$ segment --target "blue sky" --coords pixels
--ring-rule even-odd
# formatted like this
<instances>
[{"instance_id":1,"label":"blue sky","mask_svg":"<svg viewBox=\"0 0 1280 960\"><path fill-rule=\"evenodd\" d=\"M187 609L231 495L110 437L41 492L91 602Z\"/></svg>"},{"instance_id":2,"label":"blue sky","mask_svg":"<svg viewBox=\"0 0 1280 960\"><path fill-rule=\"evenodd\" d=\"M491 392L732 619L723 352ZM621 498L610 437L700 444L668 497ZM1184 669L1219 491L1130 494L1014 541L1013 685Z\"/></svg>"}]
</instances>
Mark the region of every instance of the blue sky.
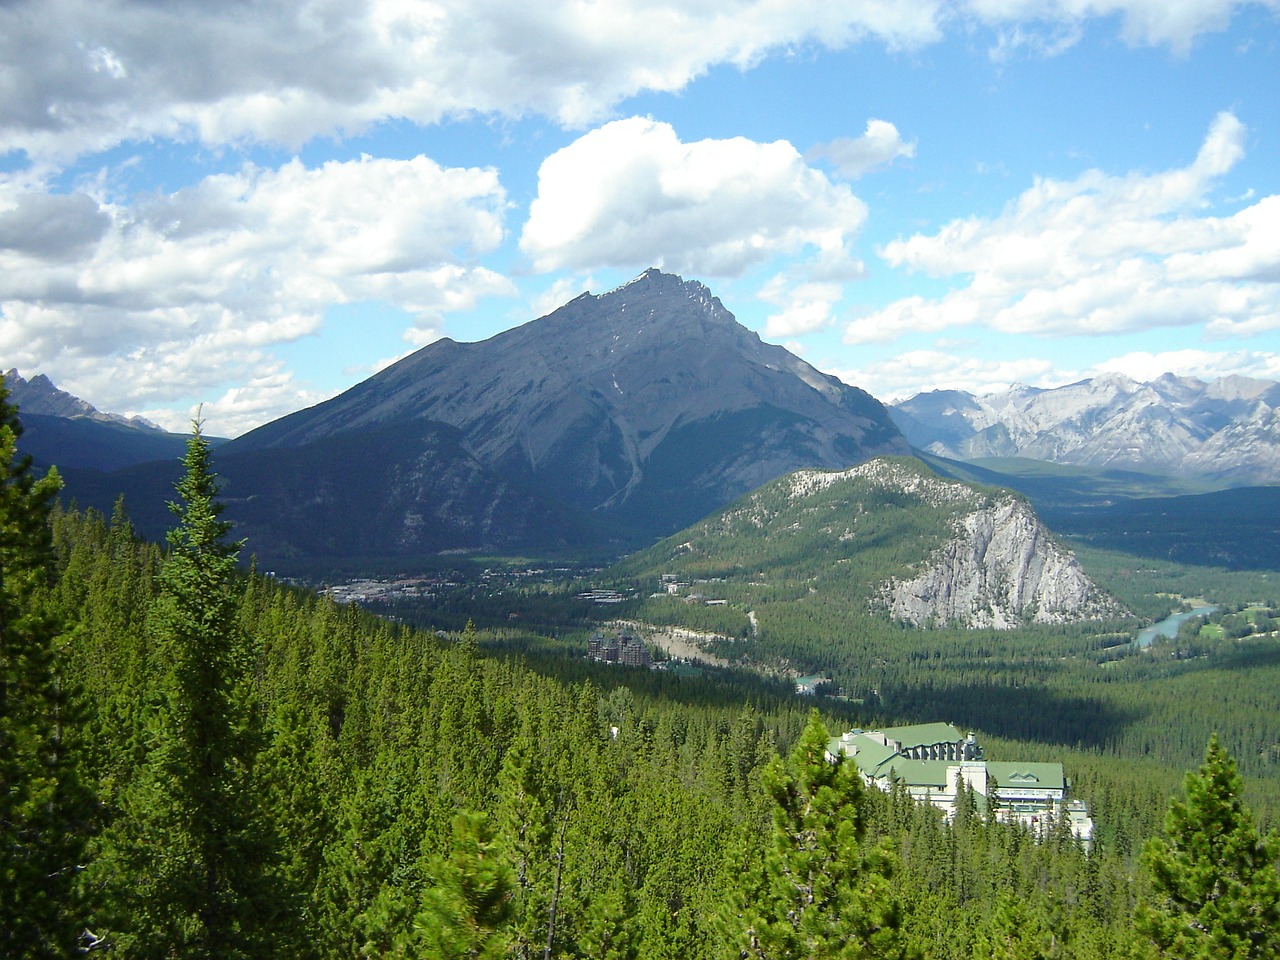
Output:
<instances>
[{"instance_id":1,"label":"blue sky","mask_svg":"<svg viewBox=\"0 0 1280 960\"><path fill-rule=\"evenodd\" d=\"M747 327L886 401L939 387L989 392L1019 381L1049 387L1101 373L1280 376L1280 3L1224 0L877 0L861 3L755 0L685 2L464 0L208 4L47 0L0 6L0 368L43 374L105 411L142 415L179 430L201 403L209 432L231 436L337 393L439 336L476 341L546 313L586 289L600 294L654 265L708 285Z\"/></svg>"}]
</instances>

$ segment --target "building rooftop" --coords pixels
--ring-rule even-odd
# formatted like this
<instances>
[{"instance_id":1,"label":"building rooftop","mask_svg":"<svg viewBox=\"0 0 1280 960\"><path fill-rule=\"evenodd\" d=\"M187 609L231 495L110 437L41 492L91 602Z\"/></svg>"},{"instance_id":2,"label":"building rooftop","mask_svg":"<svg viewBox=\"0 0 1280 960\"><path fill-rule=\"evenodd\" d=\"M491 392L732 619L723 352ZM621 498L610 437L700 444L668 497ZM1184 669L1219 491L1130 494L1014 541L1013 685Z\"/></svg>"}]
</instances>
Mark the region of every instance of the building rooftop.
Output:
<instances>
[{"instance_id":1,"label":"building rooftop","mask_svg":"<svg viewBox=\"0 0 1280 960\"><path fill-rule=\"evenodd\" d=\"M901 744L904 749L919 746L926 746L938 743L956 742L965 739L955 726L948 723L935 722L929 723L887 728L878 731L887 737Z\"/></svg>"},{"instance_id":2,"label":"building rooftop","mask_svg":"<svg viewBox=\"0 0 1280 960\"><path fill-rule=\"evenodd\" d=\"M988 761L986 765L988 774L996 783L997 788L1004 789L1027 788L1065 790L1066 782L1062 764L1049 762L1026 762Z\"/></svg>"}]
</instances>

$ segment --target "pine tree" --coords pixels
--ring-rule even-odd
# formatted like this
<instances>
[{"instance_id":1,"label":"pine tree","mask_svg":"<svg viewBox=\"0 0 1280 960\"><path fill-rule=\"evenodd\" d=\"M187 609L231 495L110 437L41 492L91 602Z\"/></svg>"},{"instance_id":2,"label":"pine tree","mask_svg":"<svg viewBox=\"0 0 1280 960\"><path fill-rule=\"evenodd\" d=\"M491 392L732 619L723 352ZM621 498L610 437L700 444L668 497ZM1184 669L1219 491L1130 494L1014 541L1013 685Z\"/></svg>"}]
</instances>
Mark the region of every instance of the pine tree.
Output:
<instances>
[{"instance_id":1,"label":"pine tree","mask_svg":"<svg viewBox=\"0 0 1280 960\"><path fill-rule=\"evenodd\" d=\"M137 778L123 791L121 816L109 836L108 856L113 866L119 932L114 944L125 957L220 958L224 960L269 955L272 914L280 900L273 887L274 841L257 808L253 767L261 745L260 729L250 703L250 647L238 621L235 561L240 544L227 540L231 525L222 519L209 445L197 422L184 459L186 471L175 487L180 501L169 505L180 520L168 537L169 549L160 573L160 593L152 613L152 667L157 675L145 731L148 752Z\"/></svg>"},{"instance_id":2,"label":"pine tree","mask_svg":"<svg viewBox=\"0 0 1280 960\"><path fill-rule=\"evenodd\" d=\"M853 765L827 758L828 733L815 711L798 743L786 759L778 759L765 771L764 784L773 802L771 845L765 852L762 875L740 902L744 956L761 960L850 960L857 958L891 958L909 955L901 934L900 908L888 882L893 860L882 848L864 849L863 785Z\"/></svg>"},{"instance_id":3,"label":"pine tree","mask_svg":"<svg viewBox=\"0 0 1280 960\"><path fill-rule=\"evenodd\" d=\"M1265 960L1280 957L1280 836L1260 836L1241 798L1243 784L1230 755L1219 745L1216 734L1209 741L1205 760L1198 773L1187 774L1184 800L1172 800L1166 819L1165 836L1149 842L1142 856L1155 892L1154 902L1143 905L1138 915L1139 927L1167 957L1234 960Z\"/></svg>"},{"instance_id":4,"label":"pine tree","mask_svg":"<svg viewBox=\"0 0 1280 960\"><path fill-rule=\"evenodd\" d=\"M49 513L61 482L53 469L40 480L32 476L30 458L17 455L16 443L22 428L0 379L0 919L0 955L9 958L69 956L75 949L76 939L88 922L75 896L88 826L93 813L92 797L79 778L74 739L75 712L59 674L55 624L39 603L53 581L54 563Z\"/></svg>"},{"instance_id":5,"label":"pine tree","mask_svg":"<svg viewBox=\"0 0 1280 960\"><path fill-rule=\"evenodd\" d=\"M497 960L505 955L509 937L507 929L513 917L514 874L508 861L495 844L493 833L484 814L463 811L453 820L453 844L449 855L438 860L430 870L436 883L425 893L421 910L414 919L412 935L408 944L401 945L407 955L429 957L435 960Z\"/></svg>"}]
</instances>

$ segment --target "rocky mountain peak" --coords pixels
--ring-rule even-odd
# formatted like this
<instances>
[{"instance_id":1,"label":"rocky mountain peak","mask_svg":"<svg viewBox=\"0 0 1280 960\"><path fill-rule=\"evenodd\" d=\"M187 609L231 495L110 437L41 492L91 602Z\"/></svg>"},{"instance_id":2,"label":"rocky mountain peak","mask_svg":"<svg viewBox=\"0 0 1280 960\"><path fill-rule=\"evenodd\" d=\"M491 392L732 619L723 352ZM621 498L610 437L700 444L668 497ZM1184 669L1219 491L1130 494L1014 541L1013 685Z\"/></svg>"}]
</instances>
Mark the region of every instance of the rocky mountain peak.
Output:
<instances>
[{"instance_id":1,"label":"rocky mountain peak","mask_svg":"<svg viewBox=\"0 0 1280 960\"><path fill-rule=\"evenodd\" d=\"M37 374L25 380L16 369L11 369L4 373L4 380L12 402L19 406L21 413L28 415L41 415L72 419L80 418L109 423L115 423L152 431L163 432L159 426L141 417L125 417L117 414L103 413L87 402L58 388L47 375Z\"/></svg>"},{"instance_id":2,"label":"rocky mountain peak","mask_svg":"<svg viewBox=\"0 0 1280 960\"><path fill-rule=\"evenodd\" d=\"M547 315L478 343L436 342L328 402L270 424L232 442L230 452L300 446L352 431L380 429L389 424L430 420L459 432L463 449L485 467L542 495L563 499L596 512L669 532L775 477L801 467L841 468L878 454L907 452L907 445L878 400L821 372L741 325L704 284L652 269L604 294L582 294Z\"/></svg>"}]
</instances>

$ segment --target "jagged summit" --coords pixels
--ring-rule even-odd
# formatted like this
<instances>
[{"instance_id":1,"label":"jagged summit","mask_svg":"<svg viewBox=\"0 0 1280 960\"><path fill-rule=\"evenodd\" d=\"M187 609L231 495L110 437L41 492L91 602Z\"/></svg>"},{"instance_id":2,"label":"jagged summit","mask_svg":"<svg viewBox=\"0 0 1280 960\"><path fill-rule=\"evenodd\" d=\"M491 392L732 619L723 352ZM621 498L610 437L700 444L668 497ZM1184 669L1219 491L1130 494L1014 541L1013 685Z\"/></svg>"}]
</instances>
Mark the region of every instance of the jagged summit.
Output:
<instances>
[{"instance_id":1,"label":"jagged summit","mask_svg":"<svg viewBox=\"0 0 1280 960\"><path fill-rule=\"evenodd\" d=\"M17 404L24 415L52 416L67 419L87 419L104 423L114 423L156 432L164 432L161 427L140 416L127 417L117 414L101 412L89 403L57 387L49 377L43 374L37 374L25 380L16 368L4 372L4 380L12 401Z\"/></svg>"},{"instance_id":2,"label":"jagged summit","mask_svg":"<svg viewBox=\"0 0 1280 960\"><path fill-rule=\"evenodd\" d=\"M800 467L842 468L876 454L906 452L907 446L878 400L825 374L742 326L705 285L652 269L607 294L582 294L548 315L478 343L435 342L330 401L268 425L231 443L230 452L304 446L335 435L410 421L432 421L458 430L464 450L487 468L534 491L664 533L777 476Z\"/></svg>"},{"instance_id":3,"label":"jagged summit","mask_svg":"<svg viewBox=\"0 0 1280 960\"><path fill-rule=\"evenodd\" d=\"M1211 382L1167 374L1145 384L1118 373L1110 373L1054 389L1037 389L1015 386L1004 392L980 396L953 391L926 392L894 406L893 417L914 446L932 453L960 460L1015 456L1054 462L1204 478L1232 485L1280 482L1280 383L1231 375Z\"/></svg>"}]
</instances>

